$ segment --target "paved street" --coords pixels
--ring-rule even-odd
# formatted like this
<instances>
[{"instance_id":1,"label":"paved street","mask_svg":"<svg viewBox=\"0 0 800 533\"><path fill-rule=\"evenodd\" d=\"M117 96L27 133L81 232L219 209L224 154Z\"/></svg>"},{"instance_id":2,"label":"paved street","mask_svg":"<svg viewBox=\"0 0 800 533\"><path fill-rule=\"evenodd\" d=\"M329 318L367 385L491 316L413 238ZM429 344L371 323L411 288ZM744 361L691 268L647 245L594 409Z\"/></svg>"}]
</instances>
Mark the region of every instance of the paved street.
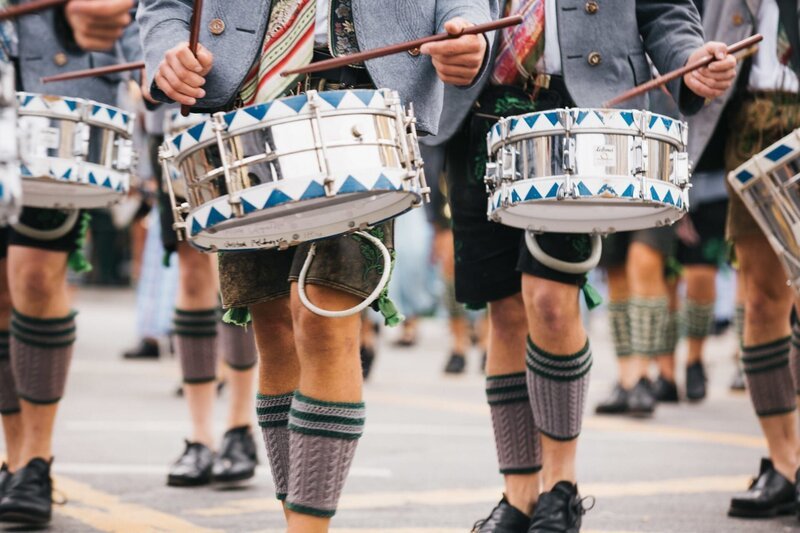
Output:
<instances>
[{"instance_id":1,"label":"paved street","mask_svg":"<svg viewBox=\"0 0 800 533\"><path fill-rule=\"evenodd\" d=\"M275 502L268 470L262 468L255 483L240 490L176 489L165 487L166 467L181 451L188 426L184 403L173 394L179 381L176 360L167 358L155 363L123 362L119 352L134 344L134 299L131 291L84 290L79 297L79 337L73 369L56 436L56 487L69 501L57 510L53 531L85 532L214 531L245 532L280 531L281 511ZM398 332L385 330L374 375L365 392L369 421L335 522L335 531L438 532L467 532L475 520L486 515L502 494L477 354L473 352L466 377L446 378L440 373L447 353L445 323L430 321L423 326L420 346L406 351L389 345ZM591 416L595 402L609 390L614 376L614 363L604 315L599 312L592 322L595 364L579 464L583 495L596 497L596 507L586 515L584 532L770 532L795 530L800 524L793 518L760 522L727 519L725 514L730 494L746 487L765 449L747 396L727 393L732 370L733 337L714 339L708 348L711 393L704 405L661 408L653 419L647 422ZM222 395L217 408L217 432L223 431L226 396Z\"/></svg>"}]
</instances>

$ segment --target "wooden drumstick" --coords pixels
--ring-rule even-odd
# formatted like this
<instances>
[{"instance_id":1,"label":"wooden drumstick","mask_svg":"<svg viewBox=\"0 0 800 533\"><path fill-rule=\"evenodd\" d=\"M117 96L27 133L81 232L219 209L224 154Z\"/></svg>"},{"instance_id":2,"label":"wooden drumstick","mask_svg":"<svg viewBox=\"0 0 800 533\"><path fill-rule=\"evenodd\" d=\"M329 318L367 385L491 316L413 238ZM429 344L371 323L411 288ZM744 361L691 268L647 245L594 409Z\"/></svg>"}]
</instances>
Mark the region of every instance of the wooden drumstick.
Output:
<instances>
[{"instance_id":1,"label":"wooden drumstick","mask_svg":"<svg viewBox=\"0 0 800 533\"><path fill-rule=\"evenodd\" d=\"M48 9L65 5L70 0L37 0L20 5L12 6L0 11L0 21L6 20Z\"/></svg>"},{"instance_id":2,"label":"wooden drumstick","mask_svg":"<svg viewBox=\"0 0 800 533\"><path fill-rule=\"evenodd\" d=\"M707 56L693 63L656 78L646 83L625 92L605 103L604 107L610 108L628 100L642 95L654 89L667 84L672 81L708 65L714 61L714 56ZM729 46L727 50L727 54L733 54L752 47L763 40L762 34L757 34Z\"/></svg>"},{"instance_id":3,"label":"wooden drumstick","mask_svg":"<svg viewBox=\"0 0 800 533\"><path fill-rule=\"evenodd\" d=\"M145 68L145 63L141 61L102 67L74 71L40 78L41 83L49 83L62 81L66 81L84 78L102 76L108 74L136 70L140 70Z\"/></svg>"},{"instance_id":4,"label":"wooden drumstick","mask_svg":"<svg viewBox=\"0 0 800 533\"><path fill-rule=\"evenodd\" d=\"M197 57L197 50L199 42L199 37L203 5L203 0L195 0L191 21L191 27L189 47L194 56ZM181 108L181 115L185 117L190 114L190 106L182 105Z\"/></svg>"},{"instance_id":5,"label":"wooden drumstick","mask_svg":"<svg viewBox=\"0 0 800 533\"><path fill-rule=\"evenodd\" d=\"M418 49L425 44L458 38L464 35L476 35L520 24L523 20L522 16L516 15L487 23L468 27L458 34L441 33L435 35L367 51L339 57L314 63L304 67L281 72L281 76L285 77L295 75L318 72L360 63L367 60Z\"/></svg>"}]
</instances>

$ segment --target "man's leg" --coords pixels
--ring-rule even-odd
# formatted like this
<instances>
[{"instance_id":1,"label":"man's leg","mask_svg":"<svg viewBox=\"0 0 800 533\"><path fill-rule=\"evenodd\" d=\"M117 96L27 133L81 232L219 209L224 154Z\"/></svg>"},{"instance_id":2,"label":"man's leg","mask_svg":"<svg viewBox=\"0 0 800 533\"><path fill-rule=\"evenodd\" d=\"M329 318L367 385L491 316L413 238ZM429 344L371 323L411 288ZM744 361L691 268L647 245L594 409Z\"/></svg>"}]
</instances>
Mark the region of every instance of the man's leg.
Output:
<instances>
[{"instance_id":1,"label":"man's leg","mask_svg":"<svg viewBox=\"0 0 800 533\"><path fill-rule=\"evenodd\" d=\"M710 265L686 265L684 272L686 283L686 294L685 317L688 347L686 393L689 400L701 400L706 396L705 375L703 364L703 350L706 339L710 333L713 325L716 297L716 282L717 268Z\"/></svg>"},{"instance_id":2,"label":"man's leg","mask_svg":"<svg viewBox=\"0 0 800 533\"><path fill-rule=\"evenodd\" d=\"M542 455L540 435L535 425L526 383L525 359L527 323L524 304L520 294L489 303L489 341L487 363L487 393L495 436L500 472L504 475L506 499L510 505L528 515L532 513L540 492L539 473L542 467Z\"/></svg>"},{"instance_id":3,"label":"man's leg","mask_svg":"<svg viewBox=\"0 0 800 533\"><path fill-rule=\"evenodd\" d=\"M9 342L9 327L11 311L11 301L7 276L7 262L5 258L0 261L0 413L2 420L5 443L6 462L11 472L23 466L21 462L21 453L23 437L21 410L11 365ZM0 499L2 496L2 487L0 487Z\"/></svg>"}]
</instances>

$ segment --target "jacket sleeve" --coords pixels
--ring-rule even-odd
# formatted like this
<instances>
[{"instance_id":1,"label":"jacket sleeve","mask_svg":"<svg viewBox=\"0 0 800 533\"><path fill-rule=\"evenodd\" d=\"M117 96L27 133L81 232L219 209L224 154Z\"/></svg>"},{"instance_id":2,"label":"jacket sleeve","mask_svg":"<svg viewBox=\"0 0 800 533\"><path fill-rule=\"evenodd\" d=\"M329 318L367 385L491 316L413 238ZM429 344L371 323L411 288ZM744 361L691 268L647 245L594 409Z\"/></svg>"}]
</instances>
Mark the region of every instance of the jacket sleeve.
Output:
<instances>
[{"instance_id":1,"label":"jacket sleeve","mask_svg":"<svg viewBox=\"0 0 800 533\"><path fill-rule=\"evenodd\" d=\"M474 24L481 24L496 20L499 16L499 0L437 0L436 25L438 33L446 31L444 27L445 23L453 18L460 17ZM493 55L493 48L495 40L495 31L485 35L487 45L482 66L480 71L471 85L463 88L467 88L478 84L487 73L490 60Z\"/></svg>"},{"instance_id":2,"label":"jacket sleeve","mask_svg":"<svg viewBox=\"0 0 800 533\"><path fill-rule=\"evenodd\" d=\"M180 43L189 40L191 20L194 0L140 0L137 15L142 50L146 67L147 78L146 82L150 87L152 97L157 100L168 103L173 102L154 84L154 77L160 63L166 52Z\"/></svg>"},{"instance_id":3,"label":"jacket sleeve","mask_svg":"<svg viewBox=\"0 0 800 533\"><path fill-rule=\"evenodd\" d=\"M703 29L699 14L692 0L636 0L636 7L638 24L646 50L659 72L666 73L685 66L690 55L704 44ZM668 89L684 114L694 114L702 108L704 99L690 91L680 78L668 84Z\"/></svg>"}]
</instances>

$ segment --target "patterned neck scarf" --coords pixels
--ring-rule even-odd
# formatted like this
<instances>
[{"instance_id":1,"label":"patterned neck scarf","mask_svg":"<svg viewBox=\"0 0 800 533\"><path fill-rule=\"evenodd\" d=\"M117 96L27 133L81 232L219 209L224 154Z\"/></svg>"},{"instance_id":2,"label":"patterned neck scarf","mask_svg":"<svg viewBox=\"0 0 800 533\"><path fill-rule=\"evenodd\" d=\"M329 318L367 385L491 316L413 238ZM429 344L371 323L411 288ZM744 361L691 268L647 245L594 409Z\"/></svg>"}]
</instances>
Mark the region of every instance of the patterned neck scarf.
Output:
<instances>
[{"instance_id":1,"label":"patterned neck scarf","mask_svg":"<svg viewBox=\"0 0 800 533\"><path fill-rule=\"evenodd\" d=\"M18 56L18 39L16 29L12 20L7 20L0 23L0 63L10 63L13 57ZM10 4L10 0L0 0L0 10L6 9Z\"/></svg>"},{"instance_id":2,"label":"patterned neck scarf","mask_svg":"<svg viewBox=\"0 0 800 533\"><path fill-rule=\"evenodd\" d=\"M496 83L508 85L514 84L517 80L527 78L535 71L535 66L544 53L545 37L545 0L509 0L507 4L507 15L521 15L524 19L520 25L502 30L501 42L491 79Z\"/></svg>"}]
</instances>

